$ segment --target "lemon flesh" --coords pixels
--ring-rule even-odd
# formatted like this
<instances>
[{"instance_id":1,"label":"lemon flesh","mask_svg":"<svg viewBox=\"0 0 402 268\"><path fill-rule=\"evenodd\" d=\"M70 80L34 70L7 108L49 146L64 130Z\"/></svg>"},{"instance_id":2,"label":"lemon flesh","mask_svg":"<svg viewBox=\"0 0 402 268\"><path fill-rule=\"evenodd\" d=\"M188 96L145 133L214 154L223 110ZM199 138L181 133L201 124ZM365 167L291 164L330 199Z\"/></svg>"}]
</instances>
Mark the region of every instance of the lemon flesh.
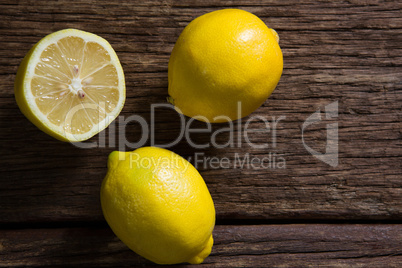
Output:
<instances>
[{"instance_id":1,"label":"lemon flesh","mask_svg":"<svg viewBox=\"0 0 402 268\"><path fill-rule=\"evenodd\" d=\"M168 71L169 87L169 101L183 114L203 121L216 122L223 122L237 119L248 115L261 106L277 85L281 76L283 67L283 59L281 50L278 43L279 38L276 32L268 27L256 16L248 12L237 9L224 9L205 14L197 18L187 25L176 42L169 61Z\"/></svg>"},{"instance_id":2,"label":"lemon flesh","mask_svg":"<svg viewBox=\"0 0 402 268\"><path fill-rule=\"evenodd\" d=\"M210 254L213 243L212 233L215 222L215 211L213 201L204 181L199 173L187 160L168 150L154 147L144 147L131 152L112 152L109 156L107 174L102 183L101 192L101 203L104 216L113 231L127 246L138 254L158 264L174 264L186 262L194 264L200 263Z\"/></svg>"},{"instance_id":3,"label":"lemon flesh","mask_svg":"<svg viewBox=\"0 0 402 268\"><path fill-rule=\"evenodd\" d=\"M45 37L34 46L25 57L19 68L15 82L15 95L19 108L28 119L44 132L62 141L83 141L93 136L108 126L119 114L124 104L125 98L125 87L124 74L116 53L106 40L94 34L74 29L66 29L51 34Z\"/></svg>"}]
</instances>

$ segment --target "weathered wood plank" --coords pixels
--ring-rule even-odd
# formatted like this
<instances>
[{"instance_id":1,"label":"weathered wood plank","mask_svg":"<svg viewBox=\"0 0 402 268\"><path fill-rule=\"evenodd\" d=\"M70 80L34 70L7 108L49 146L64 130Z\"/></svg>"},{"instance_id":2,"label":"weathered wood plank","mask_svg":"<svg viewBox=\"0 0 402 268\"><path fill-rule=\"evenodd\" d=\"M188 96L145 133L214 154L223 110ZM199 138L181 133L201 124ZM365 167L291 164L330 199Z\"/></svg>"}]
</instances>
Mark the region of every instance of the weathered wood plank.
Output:
<instances>
[{"instance_id":1,"label":"weathered wood plank","mask_svg":"<svg viewBox=\"0 0 402 268\"><path fill-rule=\"evenodd\" d=\"M0 179L0 223L58 221L102 221L98 194L101 180L105 174L107 154L118 148L109 144L106 148L82 149L56 141L36 129L19 111L13 96L13 83L18 65L31 46L45 35L59 29L74 27L99 34L109 40L119 56L126 74L127 100L121 115L126 118L133 114L142 115L150 124L150 104L164 102L167 92L167 66L171 50L182 29L195 17L218 8L239 7L254 13L270 26L278 30L284 55L284 73L276 91L253 116L258 115L271 121L273 117L287 116L277 126L276 148L272 146L272 132L254 132L249 134L251 141L260 144L269 143L268 149L255 149L246 144L243 137L241 146L217 149L209 148L200 150L192 148L185 139L171 149L193 161L196 153L203 153L208 157L228 157L233 163L238 152L242 156L269 157L270 152L283 156L286 161L286 169L260 168L199 168L208 185L216 205L218 219L247 218L274 219L402 219L402 145L401 141L402 65L402 20L401 16L402 6L398 1L343 1L318 2L314 1L166 1L133 1L124 3L89 1L2 1L0 7L0 140L2 171ZM310 147L321 152L325 150L326 124L339 123L339 166L331 167L310 155L302 144L302 125L308 116L334 101L339 101L339 117L313 125L305 134L305 140ZM180 132L179 118L174 111L166 109L157 111L155 124L157 144L162 144L174 141ZM134 142L142 135L138 124L132 123L119 132ZM199 143L211 142L211 133L191 134L191 139ZM218 143L223 144L229 140L228 132L217 136ZM257 120L248 127L262 130L265 125ZM196 122L193 128L206 126ZM217 125L215 130L228 125ZM131 146L123 146L127 151ZM91 140L98 141L99 136Z\"/></svg>"},{"instance_id":2,"label":"weathered wood plank","mask_svg":"<svg viewBox=\"0 0 402 268\"><path fill-rule=\"evenodd\" d=\"M402 260L401 244L402 240L402 225L339 225L335 224L291 225L277 225L235 226L219 225L214 230L214 246L211 254L200 267L305 267L309 266L320 267L399 267ZM107 266L122 267L130 267L139 265L153 266L153 264L132 252L107 228L57 228L47 229L0 230L0 267L71 266L84 266L103 267Z\"/></svg>"}]
</instances>

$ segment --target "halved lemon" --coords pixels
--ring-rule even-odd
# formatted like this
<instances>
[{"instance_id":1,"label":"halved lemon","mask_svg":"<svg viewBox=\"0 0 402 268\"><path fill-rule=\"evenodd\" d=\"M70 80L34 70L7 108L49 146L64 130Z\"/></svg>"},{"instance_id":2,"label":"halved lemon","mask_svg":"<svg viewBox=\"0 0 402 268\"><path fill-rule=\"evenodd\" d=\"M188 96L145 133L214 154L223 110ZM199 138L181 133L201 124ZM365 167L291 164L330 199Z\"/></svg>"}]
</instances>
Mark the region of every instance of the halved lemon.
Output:
<instances>
[{"instance_id":1,"label":"halved lemon","mask_svg":"<svg viewBox=\"0 0 402 268\"><path fill-rule=\"evenodd\" d=\"M60 140L74 142L87 140L107 127L118 115L123 107L125 99L125 83L123 70L115 52L109 43L104 39L94 34L74 29L67 29L52 33L41 40L33 47L25 57L18 70L15 82L15 95L19 108L28 119L40 129L46 133Z\"/></svg>"}]
</instances>

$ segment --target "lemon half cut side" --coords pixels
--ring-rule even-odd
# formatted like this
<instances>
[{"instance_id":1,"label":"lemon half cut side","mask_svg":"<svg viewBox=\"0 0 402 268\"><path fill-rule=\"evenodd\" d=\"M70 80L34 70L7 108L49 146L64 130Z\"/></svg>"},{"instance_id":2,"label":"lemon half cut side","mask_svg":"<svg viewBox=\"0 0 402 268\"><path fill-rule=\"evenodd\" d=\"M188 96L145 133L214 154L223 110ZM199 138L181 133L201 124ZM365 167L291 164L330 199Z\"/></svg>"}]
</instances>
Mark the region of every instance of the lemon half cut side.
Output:
<instances>
[{"instance_id":1,"label":"lemon half cut side","mask_svg":"<svg viewBox=\"0 0 402 268\"><path fill-rule=\"evenodd\" d=\"M101 37L91 33L74 29L65 29L48 35L39 41L27 54L19 67L15 82L15 95L19 108L28 119L41 130L55 138L64 141L76 142L86 140L103 130L117 117L124 105L125 99L125 83L123 70L115 52L109 43Z\"/></svg>"}]
</instances>

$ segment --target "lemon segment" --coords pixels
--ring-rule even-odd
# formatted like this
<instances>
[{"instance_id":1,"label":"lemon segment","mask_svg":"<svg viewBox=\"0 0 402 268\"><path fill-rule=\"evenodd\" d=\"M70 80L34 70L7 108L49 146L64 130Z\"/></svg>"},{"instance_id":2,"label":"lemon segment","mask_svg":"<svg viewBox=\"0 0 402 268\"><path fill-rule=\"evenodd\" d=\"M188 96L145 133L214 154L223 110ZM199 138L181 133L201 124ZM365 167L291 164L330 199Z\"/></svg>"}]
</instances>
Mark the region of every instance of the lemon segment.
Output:
<instances>
[{"instance_id":1,"label":"lemon segment","mask_svg":"<svg viewBox=\"0 0 402 268\"><path fill-rule=\"evenodd\" d=\"M50 34L38 42L25 57L18 70L15 85L15 94L18 105L25 116L40 129L46 133L60 140L73 142L85 140L95 135L109 125L119 114L124 104L125 98L125 87L124 74L116 53L106 40L94 34L74 29L67 29Z\"/></svg>"},{"instance_id":2,"label":"lemon segment","mask_svg":"<svg viewBox=\"0 0 402 268\"><path fill-rule=\"evenodd\" d=\"M193 263L200 263L210 254L213 243L212 233L215 223L215 210L212 198L201 175L187 160L168 150L154 147L144 147L131 152L112 152L109 156L107 174L102 183L100 196L102 209L105 218L112 230L127 246L138 254L158 264L174 264L186 262Z\"/></svg>"}]
</instances>

